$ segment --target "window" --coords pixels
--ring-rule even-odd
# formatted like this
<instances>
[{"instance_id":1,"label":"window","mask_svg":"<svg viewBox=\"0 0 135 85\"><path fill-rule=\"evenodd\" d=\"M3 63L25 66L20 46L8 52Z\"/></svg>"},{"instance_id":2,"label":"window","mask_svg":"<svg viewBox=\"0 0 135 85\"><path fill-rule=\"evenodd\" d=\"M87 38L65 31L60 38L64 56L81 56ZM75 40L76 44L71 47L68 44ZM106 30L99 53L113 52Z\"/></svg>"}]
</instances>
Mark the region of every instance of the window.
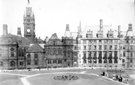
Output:
<instances>
[{"instance_id":1,"label":"window","mask_svg":"<svg viewBox=\"0 0 135 85\"><path fill-rule=\"evenodd\" d=\"M53 64L56 64L57 62L57 60L53 60Z\"/></svg>"},{"instance_id":2,"label":"window","mask_svg":"<svg viewBox=\"0 0 135 85\"><path fill-rule=\"evenodd\" d=\"M133 50L133 45L132 46L131 44L130 49Z\"/></svg>"},{"instance_id":3,"label":"window","mask_svg":"<svg viewBox=\"0 0 135 85\"><path fill-rule=\"evenodd\" d=\"M31 65L31 60L27 60L27 65Z\"/></svg>"},{"instance_id":4,"label":"window","mask_svg":"<svg viewBox=\"0 0 135 85\"><path fill-rule=\"evenodd\" d=\"M36 65L38 65L38 60L35 60L34 63Z\"/></svg>"},{"instance_id":5,"label":"window","mask_svg":"<svg viewBox=\"0 0 135 85\"><path fill-rule=\"evenodd\" d=\"M102 63L102 59L99 59L99 63Z\"/></svg>"},{"instance_id":6,"label":"window","mask_svg":"<svg viewBox=\"0 0 135 85\"><path fill-rule=\"evenodd\" d=\"M113 42L118 43L118 40L116 40Z\"/></svg>"},{"instance_id":7,"label":"window","mask_svg":"<svg viewBox=\"0 0 135 85\"><path fill-rule=\"evenodd\" d=\"M68 57L70 57L70 51L68 51Z\"/></svg>"},{"instance_id":8,"label":"window","mask_svg":"<svg viewBox=\"0 0 135 85\"><path fill-rule=\"evenodd\" d=\"M60 47L58 50L58 54L61 55L62 53L62 51Z\"/></svg>"},{"instance_id":9,"label":"window","mask_svg":"<svg viewBox=\"0 0 135 85\"><path fill-rule=\"evenodd\" d=\"M130 63L133 63L133 61L134 60L130 59Z\"/></svg>"},{"instance_id":10,"label":"window","mask_svg":"<svg viewBox=\"0 0 135 85\"><path fill-rule=\"evenodd\" d=\"M102 43L102 40L99 40L99 43Z\"/></svg>"},{"instance_id":11,"label":"window","mask_svg":"<svg viewBox=\"0 0 135 85\"><path fill-rule=\"evenodd\" d=\"M36 59L38 58L38 54L36 52L34 55L35 60Z\"/></svg>"},{"instance_id":12,"label":"window","mask_svg":"<svg viewBox=\"0 0 135 85\"><path fill-rule=\"evenodd\" d=\"M107 43L107 40L104 40L104 43Z\"/></svg>"},{"instance_id":13,"label":"window","mask_svg":"<svg viewBox=\"0 0 135 85\"><path fill-rule=\"evenodd\" d=\"M51 60L48 60L48 64L51 64Z\"/></svg>"},{"instance_id":14,"label":"window","mask_svg":"<svg viewBox=\"0 0 135 85\"><path fill-rule=\"evenodd\" d=\"M117 50L117 45L115 45L114 49Z\"/></svg>"},{"instance_id":15,"label":"window","mask_svg":"<svg viewBox=\"0 0 135 85\"><path fill-rule=\"evenodd\" d=\"M92 43L92 40L89 40L89 43Z\"/></svg>"},{"instance_id":16,"label":"window","mask_svg":"<svg viewBox=\"0 0 135 85\"><path fill-rule=\"evenodd\" d=\"M15 66L15 62L13 61L11 61L10 64L10 66Z\"/></svg>"},{"instance_id":17,"label":"window","mask_svg":"<svg viewBox=\"0 0 135 85\"><path fill-rule=\"evenodd\" d=\"M94 50L96 50L96 45L94 45Z\"/></svg>"},{"instance_id":18,"label":"window","mask_svg":"<svg viewBox=\"0 0 135 85\"><path fill-rule=\"evenodd\" d=\"M104 45L104 50L107 50L107 45Z\"/></svg>"},{"instance_id":19,"label":"window","mask_svg":"<svg viewBox=\"0 0 135 85\"><path fill-rule=\"evenodd\" d=\"M91 45L89 45L89 50L91 50Z\"/></svg>"},{"instance_id":20,"label":"window","mask_svg":"<svg viewBox=\"0 0 135 85\"><path fill-rule=\"evenodd\" d=\"M112 50L112 45L110 45L109 49Z\"/></svg>"},{"instance_id":21,"label":"window","mask_svg":"<svg viewBox=\"0 0 135 85\"><path fill-rule=\"evenodd\" d=\"M20 66L23 66L23 62L20 62Z\"/></svg>"},{"instance_id":22,"label":"window","mask_svg":"<svg viewBox=\"0 0 135 85\"><path fill-rule=\"evenodd\" d=\"M125 61L123 58L122 60L123 64Z\"/></svg>"},{"instance_id":23,"label":"window","mask_svg":"<svg viewBox=\"0 0 135 85\"><path fill-rule=\"evenodd\" d=\"M123 56L125 57L125 52L123 52Z\"/></svg>"},{"instance_id":24,"label":"window","mask_svg":"<svg viewBox=\"0 0 135 85\"><path fill-rule=\"evenodd\" d=\"M62 60L58 60L58 64L62 64Z\"/></svg>"},{"instance_id":25,"label":"window","mask_svg":"<svg viewBox=\"0 0 135 85\"><path fill-rule=\"evenodd\" d=\"M99 45L99 50L102 50L102 45Z\"/></svg>"},{"instance_id":26,"label":"window","mask_svg":"<svg viewBox=\"0 0 135 85\"><path fill-rule=\"evenodd\" d=\"M14 57L14 52L11 52L11 57Z\"/></svg>"},{"instance_id":27,"label":"window","mask_svg":"<svg viewBox=\"0 0 135 85\"><path fill-rule=\"evenodd\" d=\"M114 63L118 63L117 59L114 59Z\"/></svg>"},{"instance_id":28,"label":"window","mask_svg":"<svg viewBox=\"0 0 135 85\"><path fill-rule=\"evenodd\" d=\"M0 66L3 66L3 62L1 60L0 62Z\"/></svg>"},{"instance_id":29,"label":"window","mask_svg":"<svg viewBox=\"0 0 135 85\"><path fill-rule=\"evenodd\" d=\"M86 50L86 46L84 46L84 50Z\"/></svg>"},{"instance_id":30,"label":"window","mask_svg":"<svg viewBox=\"0 0 135 85\"><path fill-rule=\"evenodd\" d=\"M86 63L86 52L83 52L83 62Z\"/></svg>"},{"instance_id":31,"label":"window","mask_svg":"<svg viewBox=\"0 0 135 85\"><path fill-rule=\"evenodd\" d=\"M109 59L109 63L112 63L112 59Z\"/></svg>"},{"instance_id":32,"label":"window","mask_svg":"<svg viewBox=\"0 0 135 85\"><path fill-rule=\"evenodd\" d=\"M97 43L97 41L95 40L92 41L95 43Z\"/></svg>"},{"instance_id":33,"label":"window","mask_svg":"<svg viewBox=\"0 0 135 85\"><path fill-rule=\"evenodd\" d=\"M53 52L54 56L56 53L56 49L54 47Z\"/></svg>"}]
</instances>

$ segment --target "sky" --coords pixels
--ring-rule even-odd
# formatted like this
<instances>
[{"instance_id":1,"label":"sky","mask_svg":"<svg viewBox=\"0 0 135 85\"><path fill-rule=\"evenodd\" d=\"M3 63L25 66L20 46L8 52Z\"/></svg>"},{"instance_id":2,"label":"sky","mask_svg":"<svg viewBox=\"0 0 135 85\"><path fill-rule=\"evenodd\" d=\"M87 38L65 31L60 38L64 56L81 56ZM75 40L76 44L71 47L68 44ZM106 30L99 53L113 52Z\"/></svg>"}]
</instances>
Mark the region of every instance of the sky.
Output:
<instances>
[{"instance_id":1,"label":"sky","mask_svg":"<svg viewBox=\"0 0 135 85\"><path fill-rule=\"evenodd\" d=\"M70 31L73 32L77 32L80 21L81 21L81 27L83 31L87 26L98 26L99 24L99 20L102 19L103 19L103 25L111 25L113 30L117 30L118 29L118 25L121 25L121 29L122 31L126 31L128 29L128 25L130 22L133 26L133 31L135 36L135 5L134 0L30 0L30 5L35 15L35 27L36 37L39 37L43 39L47 36L50 37L53 33L57 33L58 37L64 36L64 33L66 28L66 24L69 24ZM17 33L17 27L21 27L22 34L22 36L24 32L23 21L23 16L28 5L28 0L0 0L0 8L1 12L0 19L0 35L2 34L3 24L7 24L8 26L8 32L16 35ZM90 29L96 33L99 29L100 28L92 28Z\"/></svg>"}]
</instances>

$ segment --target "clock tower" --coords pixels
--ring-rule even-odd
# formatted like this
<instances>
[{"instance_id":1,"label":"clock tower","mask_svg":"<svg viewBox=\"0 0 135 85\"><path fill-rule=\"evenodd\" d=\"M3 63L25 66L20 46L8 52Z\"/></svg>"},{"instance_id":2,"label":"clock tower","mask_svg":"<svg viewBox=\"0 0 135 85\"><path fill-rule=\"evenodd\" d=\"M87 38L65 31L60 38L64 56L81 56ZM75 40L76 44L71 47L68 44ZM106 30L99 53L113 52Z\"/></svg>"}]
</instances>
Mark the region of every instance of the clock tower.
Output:
<instances>
[{"instance_id":1,"label":"clock tower","mask_svg":"<svg viewBox=\"0 0 135 85\"><path fill-rule=\"evenodd\" d=\"M28 6L26 7L26 11L23 18L24 22L23 20L24 28L24 37L28 38L29 39L31 43L35 42L35 18L34 14L32 10L32 6L31 8L30 4L28 0Z\"/></svg>"}]
</instances>

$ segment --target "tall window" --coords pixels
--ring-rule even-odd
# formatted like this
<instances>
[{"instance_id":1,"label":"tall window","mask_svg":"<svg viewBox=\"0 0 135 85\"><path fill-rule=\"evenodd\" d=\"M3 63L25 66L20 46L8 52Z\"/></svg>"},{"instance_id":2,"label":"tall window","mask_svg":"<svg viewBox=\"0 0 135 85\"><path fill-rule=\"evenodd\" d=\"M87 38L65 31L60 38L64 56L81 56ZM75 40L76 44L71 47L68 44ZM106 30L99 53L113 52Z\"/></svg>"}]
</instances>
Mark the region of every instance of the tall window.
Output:
<instances>
[{"instance_id":1,"label":"tall window","mask_svg":"<svg viewBox=\"0 0 135 85\"><path fill-rule=\"evenodd\" d=\"M112 45L110 45L109 49L112 50Z\"/></svg>"},{"instance_id":2,"label":"tall window","mask_svg":"<svg viewBox=\"0 0 135 85\"><path fill-rule=\"evenodd\" d=\"M35 60L34 63L36 65L38 65L38 60Z\"/></svg>"},{"instance_id":3,"label":"tall window","mask_svg":"<svg viewBox=\"0 0 135 85\"><path fill-rule=\"evenodd\" d=\"M99 50L102 50L102 45L99 45Z\"/></svg>"},{"instance_id":4,"label":"tall window","mask_svg":"<svg viewBox=\"0 0 135 85\"><path fill-rule=\"evenodd\" d=\"M86 46L84 46L84 50L86 50Z\"/></svg>"},{"instance_id":5,"label":"tall window","mask_svg":"<svg viewBox=\"0 0 135 85\"><path fill-rule=\"evenodd\" d=\"M104 45L104 50L107 50L107 45Z\"/></svg>"},{"instance_id":6,"label":"tall window","mask_svg":"<svg viewBox=\"0 0 135 85\"><path fill-rule=\"evenodd\" d=\"M62 62L62 60L58 60L58 64L61 64Z\"/></svg>"},{"instance_id":7,"label":"tall window","mask_svg":"<svg viewBox=\"0 0 135 85\"><path fill-rule=\"evenodd\" d=\"M83 62L86 63L86 52L83 52Z\"/></svg>"},{"instance_id":8,"label":"tall window","mask_svg":"<svg viewBox=\"0 0 135 85\"><path fill-rule=\"evenodd\" d=\"M51 64L51 60L48 60L48 64Z\"/></svg>"},{"instance_id":9,"label":"tall window","mask_svg":"<svg viewBox=\"0 0 135 85\"><path fill-rule=\"evenodd\" d=\"M1 60L0 62L0 66L3 66L3 62Z\"/></svg>"},{"instance_id":10,"label":"tall window","mask_svg":"<svg viewBox=\"0 0 135 85\"><path fill-rule=\"evenodd\" d=\"M91 45L89 45L89 50L91 50Z\"/></svg>"},{"instance_id":11,"label":"tall window","mask_svg":"<svg viewBox=\"0 0 135 85\"><path fill-rule=\"evenodd\" d=\"M62 51L60 47L58 50L58 54L61 55L62 53Z\"/></svg>"},{"instance_id":12,"label":"tall window","mask_svg":"<svg viewBox=\"0 0 135 85\"><path fill-rule=\"evenodd\" d=\"M96 42L97 44L97 40L93 40L95 44Z\"/></svg>"},{"instance_id":13,"label":"tall window","mask_svg":"<svg viewBox=\"0 0 135 85\"><path fill-rule=\"evenodd\" d=\"M117 50L117 45L115 45L114 49Z\"/></svg>"},{"instance_id":14,"label":"tall window","mask_svg":"<svg viewBox=\"0 0 135 85\"><path fill-rule=\"evenodd\" d=\"M38 54L36 52L34 55L35 60L36 59L38 58Z\"/></svg>"},{"instance_id":15,"label":"tall window","mask_svg":"<svg viewBox=\"0 0 135 85\"><path fill-rule=\"evenodd\" d=\"M21 60L20 65L21 66L23 66L23 62Z\"/></svg>"},{"instance_id":16,"label":"tall window","mask_svg":"<svg viewBox=\"0 0 135 85\"><path fill-rule=\"evenodd\" d=\"M56 64L57 62L56 58L54 61L53 59L53 64Z\"/></svg>"},{"instance_id":17,"label":"tall window","mask_svg":"<svg viewBox=\"0 0 135 85\"><path fill-rule=\"evenodd\" d=\"M13 54L15 53L11 51L11 57L12 57L16 56Z\"/></svg>"},{"instance_id":18,"label":"tall window","mask_svg":"<svg viewBox=\"0 0 135 85\"><path fill-rule=\"evenodd\" d=\"M86 44L86 40L85 41L84 39L83 44Z\"/></svg>"},{"instance_id":19,"label":"tall window","mask_svg":"<svg viewBox=\"0 0 135 85\"><path fill-rule=\"evenodd\" d=\"M96 45L94 45L94 50L96 50Z\"/></svg>"},{"instance_id":20,"label":"tall window","mask_svg":"<svg viewBox=\"0 0 135 85\"><path fill-rule=\"evenodd\" d=\"M52 53L51 52L50 48L48 48L48 54Z\"/></svg>"},{"instance_id":21,"label":"tall window","mask_svg":"<svg viewBox=\"0 0 135 85\"><path fill-rule=\"evenodd\" d=\"M31 65L31 60L27 60L27 65Z\"/></svg>"},{"instance_id":22,"label":"tall window","mask_svg":"<svg viewBox=\"0 0 135 85\"><path fill-rule=\"evenodd\" d=\"M11 61L10 64L10 66L15 66L15 62L13 61Z\"/></svg>"}]
</instances>

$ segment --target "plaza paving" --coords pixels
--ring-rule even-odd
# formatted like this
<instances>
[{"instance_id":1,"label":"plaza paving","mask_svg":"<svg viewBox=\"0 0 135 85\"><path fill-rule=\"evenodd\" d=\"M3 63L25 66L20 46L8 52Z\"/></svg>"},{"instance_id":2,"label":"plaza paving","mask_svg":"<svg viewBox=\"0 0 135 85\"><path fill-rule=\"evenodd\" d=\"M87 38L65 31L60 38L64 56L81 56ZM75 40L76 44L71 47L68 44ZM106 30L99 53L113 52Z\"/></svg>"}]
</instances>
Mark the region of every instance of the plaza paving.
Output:
<instances>
[{"instance_id":1,"label":"plaza paving","mask_svg":"<svg viewBox=\"0 0 135 85\"><path fill-rule=\"evenodd\" d=\"M100 76L97 76L105 69L92 69L94 70L90 69L59 69L57 70L45 70L29 71L17 71L5 72L1 72L0 75L0 85L125 85L127 84L123 84L116 81L113 81L107 78L104 78ZM60 75L74 75L79 77L79 79L77 80L66 81L58 80L53 80L54 76L58 76ZM130 83L130 85L135 85L135 84L134 80L131 80ZM126 71L129 75L129 73L133 74L135 72L133 71Z\"/></svg>"}]
</instances>

